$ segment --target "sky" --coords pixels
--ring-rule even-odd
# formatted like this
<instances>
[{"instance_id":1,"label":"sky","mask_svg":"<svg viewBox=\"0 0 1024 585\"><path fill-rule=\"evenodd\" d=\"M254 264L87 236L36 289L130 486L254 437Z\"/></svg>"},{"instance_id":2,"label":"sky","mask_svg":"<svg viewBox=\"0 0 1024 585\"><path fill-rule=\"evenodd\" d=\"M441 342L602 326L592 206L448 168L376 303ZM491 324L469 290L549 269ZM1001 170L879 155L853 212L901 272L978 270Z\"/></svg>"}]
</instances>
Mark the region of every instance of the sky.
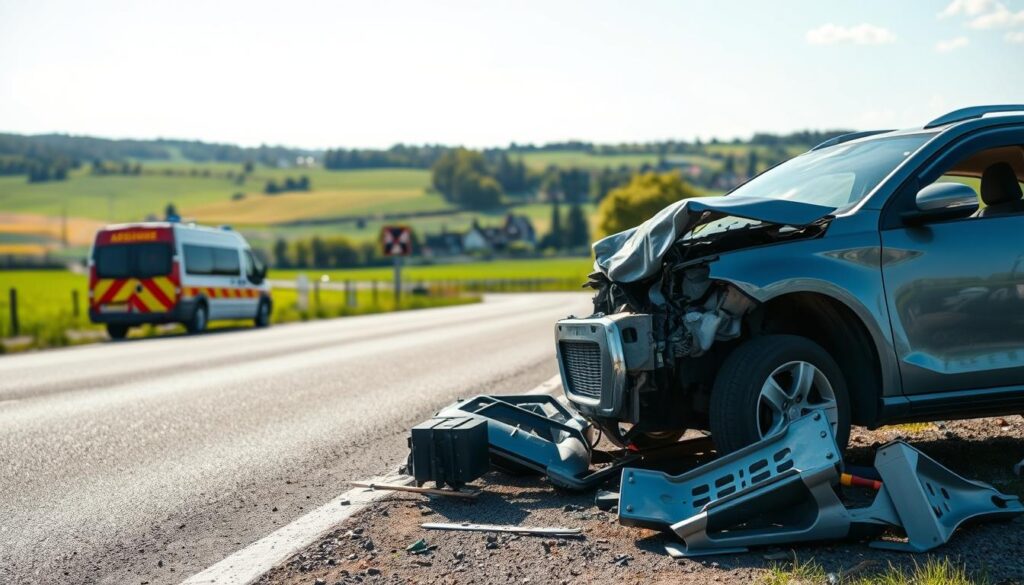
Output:
<instances>
[{"instance_id":1,"label":"sky","mask_svg":"<svg viewBox=\"0 0 1024 585\"><path fill-rule=\"evenodd\" d=\"M302 147L385 147L393 144L445 143L476 147L571 140L609 142L746 137L757 131L786 132L801 129L911 127L959 106L1024 102L1024 0L717 1L713 2L607 1L310 1L0 0L0 132L81 134L117 138L176 138L255 145L263 143Z\"/></svg>"}]
</instances>

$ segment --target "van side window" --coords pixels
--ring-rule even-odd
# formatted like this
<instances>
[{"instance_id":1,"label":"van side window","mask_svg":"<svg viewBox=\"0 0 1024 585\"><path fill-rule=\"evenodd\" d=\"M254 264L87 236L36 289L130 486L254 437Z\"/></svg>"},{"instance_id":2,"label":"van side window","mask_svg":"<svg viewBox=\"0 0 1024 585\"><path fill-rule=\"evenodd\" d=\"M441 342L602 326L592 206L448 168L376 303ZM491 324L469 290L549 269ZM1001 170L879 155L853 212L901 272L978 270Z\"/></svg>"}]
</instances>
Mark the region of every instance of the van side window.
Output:
<instances>
[{"instance_id":1,"label":"van side window","mask_svg":"<svg viewBox=\"0 0 1024 585\"><path fill-rule=\"evenodd\" d=\"M239 253L237 249L221 248L213 248L214 252L214 273L220 275L235 276L239 276L241 269L240 264Z\"/></svg>"},{"instance_id":2,"label":"van side window","mask_svg":"<svg viewBox=\"0 0 1024 585\"><path fill-rule=\"evenodd\" d=\"M206 275L213 274L213 249L209 247L185 244L183 248L185 259L185 263L186 273L192 275Z\"/></svg>"},{"instance_id":3,"label":"van side window","mask_svg":"<svg viewBox=\"0 0 1024 585\"><path fill-rule=\"evenodd\" d=\"M186 273L192 275L216 275L239 276L241 269L238 249L185 244L183 248L184 252Z\"/></svg>"}]
</instances>

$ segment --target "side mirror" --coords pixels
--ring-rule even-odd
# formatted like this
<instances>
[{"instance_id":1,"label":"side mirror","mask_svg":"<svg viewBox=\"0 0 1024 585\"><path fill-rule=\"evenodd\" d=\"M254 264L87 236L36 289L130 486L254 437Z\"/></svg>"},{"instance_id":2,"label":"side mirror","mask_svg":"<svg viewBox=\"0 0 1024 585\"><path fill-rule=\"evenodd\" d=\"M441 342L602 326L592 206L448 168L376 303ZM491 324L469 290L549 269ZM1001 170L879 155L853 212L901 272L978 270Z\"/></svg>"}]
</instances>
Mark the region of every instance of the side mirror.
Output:
<instances>
[{"instance_id":1,"label":"side mirror","mask_svg":"<svg viewBox=\"0 0 1024 585\"><path fill-rule=\"evenodd\" d=\"M902 214L902 218L906 223L917 224L935 220L955 219L969 216L979 209L978 198L973 188L960 183L933 183L923 188L917 193L915 198L916 210Z\"/></svg>"}]
</instances>

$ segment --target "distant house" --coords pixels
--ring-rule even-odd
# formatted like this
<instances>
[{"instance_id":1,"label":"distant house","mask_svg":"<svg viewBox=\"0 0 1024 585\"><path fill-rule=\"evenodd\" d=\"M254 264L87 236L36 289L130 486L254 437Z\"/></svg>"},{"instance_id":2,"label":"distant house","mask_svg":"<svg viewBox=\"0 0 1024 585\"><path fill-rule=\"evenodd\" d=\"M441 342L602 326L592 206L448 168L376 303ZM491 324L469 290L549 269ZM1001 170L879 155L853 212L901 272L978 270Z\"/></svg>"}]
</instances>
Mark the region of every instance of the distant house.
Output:
<instances>
[{"instance_id":1,"label":"distant house","mask_svg":"<svg viewBox=\"0 0 1024 585\"><path fill-rule=\"evenodd\" d=\"M462 246L464 254L478 251L492 251L493 247L484 230L475 220L471 227L462 237Z\"/></svg>"},{"instance_id":2,"label":"distant house","mask_svg":"<svg viewBox=\"0 0 1024 585\"><path fill-rule=\"evenodd\" d=\"M428 256L455 256L463 253L462 234L453 232L443 231L438 234L429 234L425 236L423 247L424 254Z\"/></svg>"},{"instance_id":3,"label":"distant house","mask_svg":"<svg viewBox=\"0 0 1024 585\"><path fill-rule=\"evenodd\" d=\"M528 243L532 245L536 245L536 231L529 217L520 215L510 214L506 216L505 223L503 227L505 237L507 242L514 242L518 241Z\"/></svg>"},{"instance_id":4,"label":"distant house","mask_svg":"<svg viewBox=\"0 0 1024 585\"><path fill-rule=\"evenodd\" d=\"M532 246L536 244L536 231L529 217L520 215L508 214L500 226L481 226L476 219L465 233L452 232L442 229L442 233L426 235L424 241L424 254L428 256L452 256L477 252L503 252L514 242L522 242Z\"/></svg>"}]
</instances>

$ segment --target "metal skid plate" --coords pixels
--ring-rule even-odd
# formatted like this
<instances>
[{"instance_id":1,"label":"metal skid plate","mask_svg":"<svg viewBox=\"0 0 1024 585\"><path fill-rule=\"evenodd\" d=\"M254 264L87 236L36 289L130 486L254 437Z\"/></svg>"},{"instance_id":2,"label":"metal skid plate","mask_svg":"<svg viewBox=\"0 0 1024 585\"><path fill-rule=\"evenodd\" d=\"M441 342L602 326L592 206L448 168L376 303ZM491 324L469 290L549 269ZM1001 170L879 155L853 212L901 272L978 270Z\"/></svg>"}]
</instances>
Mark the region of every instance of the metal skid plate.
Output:
<instances>
[{"instance_id":1,"label":"metal skid plate","mask_svg":"<svg viewBox=\"0 0 1024 585\"><path fill-rule=\"evenodd\" d=\"M827 419L820 413L812 413L794 421L784 430L761 441L679 476L670 476L660 472L630 468L623 470L619 512L620 522L625 525L662 529L668 528L683 540L685 547L671 547L673 555L692 556L744 551L750 546L847 537L854 522L875 525L889 525L895 522L883 499L877 499L869 511L853 514L843 506L834 489L839 479L839 452Z\"/></svg>"},{"instance_id":2,"label":"metal skid plate","mask_svg":"<svg viewBox=\"0 0 1024 585\"><path fill-rule=\"evenodd\" d=\"M750 488L791 474L824 466L835 466L840 460L828 421L819 413L814 413L797 419L781 432L678 476L672 476L658 471L628 468L622 471L620 503L620 522L625 525L660 529L700 513L711 502L743 492Z\"/></svg>"},{"instance_id":3,"label":"metal skid plate","mask_svg":"<svg viewBox=\"0 0 1024 585\"><path fill-rule=\"evenodd\" d=\"M875 466L881 476L885 491L891 499L907 537L907 542L889 541L873 541L871 547L900 551L923 552L946 543L959 525L971 520L1008 518L1024 513L1024 507L1018 497L1004 494L987 484L965 479L905 443L893 442L876 451Z\"/></svg>"}]
</instances>

